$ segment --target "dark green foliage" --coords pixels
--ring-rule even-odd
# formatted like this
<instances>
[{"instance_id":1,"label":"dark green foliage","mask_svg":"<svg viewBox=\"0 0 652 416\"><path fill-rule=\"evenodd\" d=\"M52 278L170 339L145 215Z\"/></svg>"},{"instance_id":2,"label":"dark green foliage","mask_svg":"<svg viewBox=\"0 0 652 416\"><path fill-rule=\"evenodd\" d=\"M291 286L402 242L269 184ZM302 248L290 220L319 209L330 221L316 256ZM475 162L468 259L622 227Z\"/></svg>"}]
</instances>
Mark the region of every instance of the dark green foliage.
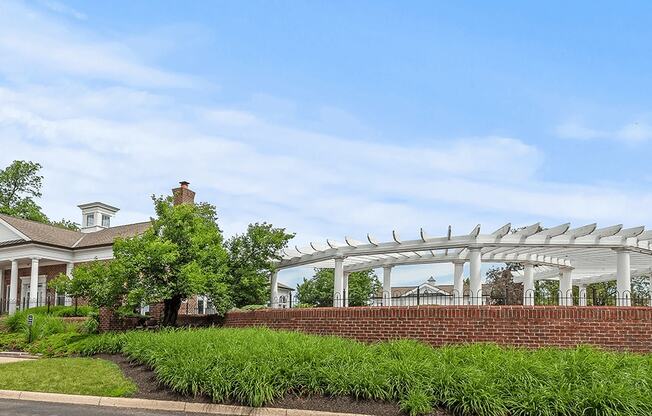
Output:
<instances>
[{"instance_id":1,"label":"dark green foliage","mask_svg":"<svg viewBox=\"0 0 652 416\"><path fill-rule=\"evenodd\" d=\"M652 415L652 356L600 351L592 348L527 350L482 344L433 348L414 341L397 341L368 345L344 339L252 328L236 329L172 330L155 333L142 331L94 336L78 343L76 349L84 354L121 351L132 359L153 368L162 383L182 394L207 394L216 402L235 401L255 407L270 403L290 392L354 397L398 402L405 413L413 415L427 414L435 407L446 408L456 414L480 416L535 415L549 416L568 415Z\"/></svg>"},{"instance_id":2,"label":"dark green foliage","mask_svg":"<svg viewBox=\"0 0 652 416\"><path fill-rule=\"evenodd\" d=\"M163 325L171 325L175 323L182 300L196 294L205 294L211 297L214 307L222 313L232 306L227 276L227 256L221 232L217 225L215 208L208 204L186 204L174 206L171 198L153 198L157 217L153 219L151 228L141 235L132 238L115 240L113 248L115 258L110 262L94 262L74 268L72 280L61 275L53 285L58 291L85 298L94 306L121 309L125 312L132 312L142 305L162 302L164 306Z\"/></svg>"},{"instance_id":3,"label":"dark green foliage","mask_svg":"<svg viewBox=\"0 0 652 416\"><path fill-rule=\"evenodd\" d=\"M228 253L228 266L231 285L231 296L236 307L255 304L265 304L269 298L269 283L270 275L274 269L274 261L280 259L278 253L295 234L288 234L284 228L274 228L271 224L263 223L249 224L246 234L235 235L225 243Z\"/></svg>"},{"instance_id":4,"label":"dark green foliage","mask_svg":"<svg viewBox=\"0 0 652 416\"><path fill-rule=\"evenodd\" d=\"M333 269L315 269L315 275L310 279L304 279L302 283L298 285L298 297L300 304L323 307L332 306L333 301L334 274ZM360 306L367 305L370 298L376 295L381 286L377 276L373 270L362 271L350 273L349 278L349 291L346 295L349 300L349 306Z\"/></svg>"}]
</instances>

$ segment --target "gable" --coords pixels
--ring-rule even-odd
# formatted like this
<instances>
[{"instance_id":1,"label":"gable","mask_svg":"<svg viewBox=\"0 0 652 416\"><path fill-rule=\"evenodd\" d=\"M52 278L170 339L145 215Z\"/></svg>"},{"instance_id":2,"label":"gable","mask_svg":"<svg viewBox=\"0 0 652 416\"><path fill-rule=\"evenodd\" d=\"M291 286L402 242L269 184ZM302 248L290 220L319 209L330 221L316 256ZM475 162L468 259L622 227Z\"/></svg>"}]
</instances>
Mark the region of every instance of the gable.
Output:
<instances>
[{"instance_id":1,"label":"gable","mask_svg":"<svg viewBox=\"0 0 652 416\"><path fill-rule=\"evenodd\" d=\"M0 223L0 243L15 241L24 241L24 238L9 227L1 222Z\"/></svg>"}]
</instances>

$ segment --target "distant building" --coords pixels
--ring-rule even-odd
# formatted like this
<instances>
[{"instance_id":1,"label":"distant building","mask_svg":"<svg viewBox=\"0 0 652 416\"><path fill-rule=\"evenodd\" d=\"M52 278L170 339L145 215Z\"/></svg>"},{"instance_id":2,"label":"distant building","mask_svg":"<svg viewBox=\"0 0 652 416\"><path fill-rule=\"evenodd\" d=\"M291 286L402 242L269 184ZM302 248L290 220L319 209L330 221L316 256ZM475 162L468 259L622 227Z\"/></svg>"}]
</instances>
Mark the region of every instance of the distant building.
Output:
<instances>
[{"instance_id":1,"label":"distant building","mask_svg":"<svg viewBox=\"0 0 652 416\"><path fill-rule=\"evenodd\" d=\"M443 305L454 305L459 304L466 305L471 304L471 300L468 295L468 288L465 284L463 295L455 293L453 284L437 284L435 277L431 277L420 285L408 286L393 286L390 293L384 293L381 289L377 294L372 303L373 306L389 306L391 300L391 306ZM489 284L482 284L483 293L489 294L491 289ZM482 303L487 303L484 299Z\"/></svg>"}]
</instances>

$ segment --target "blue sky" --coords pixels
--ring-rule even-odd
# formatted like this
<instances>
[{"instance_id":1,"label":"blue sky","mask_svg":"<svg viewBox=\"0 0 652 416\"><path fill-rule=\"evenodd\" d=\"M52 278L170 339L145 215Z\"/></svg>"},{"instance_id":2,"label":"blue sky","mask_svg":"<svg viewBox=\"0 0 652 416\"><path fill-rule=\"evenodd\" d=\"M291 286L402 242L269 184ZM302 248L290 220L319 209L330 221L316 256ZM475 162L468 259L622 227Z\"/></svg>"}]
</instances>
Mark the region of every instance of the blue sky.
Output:
<instances>
[{"instance_id":1,"label":"blue sky","mask_svg":"<svg viewBox=\"0 0 652 416\"><path fill-rule=\"evenodd\" d=\"M450 223L454 232L465 233L481 222L486 232L507 222L522 225L540 221L549 226L564 222L637 225L651 224L652 178L648 162L652 147L652 88L651 4L647 2L549 2L537 5L518 2L394 2L368 1L99 2L42 0L33 2L2 2L0 10L0 166L19 158L41 162L47 179L42 206L51 217L78 218L77 204L98 199L121 207L118 222L139 221L151 215L149 195L165 193L180 179L189 180L201 199L218 205L223 230L231 236L253 221L268 221L298 233L294 245L327 238L342 240L345 234L361 240L368 231L383 240L396 228L404 238L415 237L422 226L432 235L443 234ZM451 265L398 269L393 275L398 283L418 282L433 274L441 282L450 281ZM288 284L310 274L309 269L280 275Z\"/></svg>"}]
</instances>

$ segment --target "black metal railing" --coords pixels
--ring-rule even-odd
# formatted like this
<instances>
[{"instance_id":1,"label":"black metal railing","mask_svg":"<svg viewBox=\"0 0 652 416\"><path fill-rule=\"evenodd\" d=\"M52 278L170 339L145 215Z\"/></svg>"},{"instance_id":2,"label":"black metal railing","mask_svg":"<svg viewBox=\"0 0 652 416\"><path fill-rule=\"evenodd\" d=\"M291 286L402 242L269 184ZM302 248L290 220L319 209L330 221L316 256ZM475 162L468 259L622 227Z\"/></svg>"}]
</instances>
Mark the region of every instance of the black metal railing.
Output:
<instances>
[{"instance_id":1,"label":"black metal railing","mask_svg":"<svg viewBox=\"0 0 652 416\"><path fill-rule=\"evenodd\" d=\"M561 306L652 306L652 300L649 294L645 292L641 293L628 291L622 292L608 292L596 290L575 290L564 293L560 291L528 291L504 289L498 289L487 290L476 293L465 291L458 294L455 290L451 293L443 292L424 291L419 288L409 292L396 291L388 292L383 292L365 299L358 297L348 297L345 290L341 296L336 295L308 304L302 303L300 298L296 296L280 296L267 305L278 308L305 307L309 306L326 307L336 306L341 307L372 306L376 307L389 306L416 306L439 305L443 306L474 305L498 306L505 305L548 306L561 305Z\"/></svg>"},{"instance_id":2,"label":"black metal railing","mask_svg":"<svg viewBox=\"0 0 652 416\"><path fill-rule=\"evenodd\" d=\"M25 296L15 299L4 297L0 298L0 314L6 314L12 311L17 311L24 310L36 307L46 307L46 313L50 313L51 306L70 306L75 308L74 313L76 316L79 300L75 297L68 297L64 295L57 295L48 293L45 296L41 295L35 299Z\"/></svg>"}]
</instances>

